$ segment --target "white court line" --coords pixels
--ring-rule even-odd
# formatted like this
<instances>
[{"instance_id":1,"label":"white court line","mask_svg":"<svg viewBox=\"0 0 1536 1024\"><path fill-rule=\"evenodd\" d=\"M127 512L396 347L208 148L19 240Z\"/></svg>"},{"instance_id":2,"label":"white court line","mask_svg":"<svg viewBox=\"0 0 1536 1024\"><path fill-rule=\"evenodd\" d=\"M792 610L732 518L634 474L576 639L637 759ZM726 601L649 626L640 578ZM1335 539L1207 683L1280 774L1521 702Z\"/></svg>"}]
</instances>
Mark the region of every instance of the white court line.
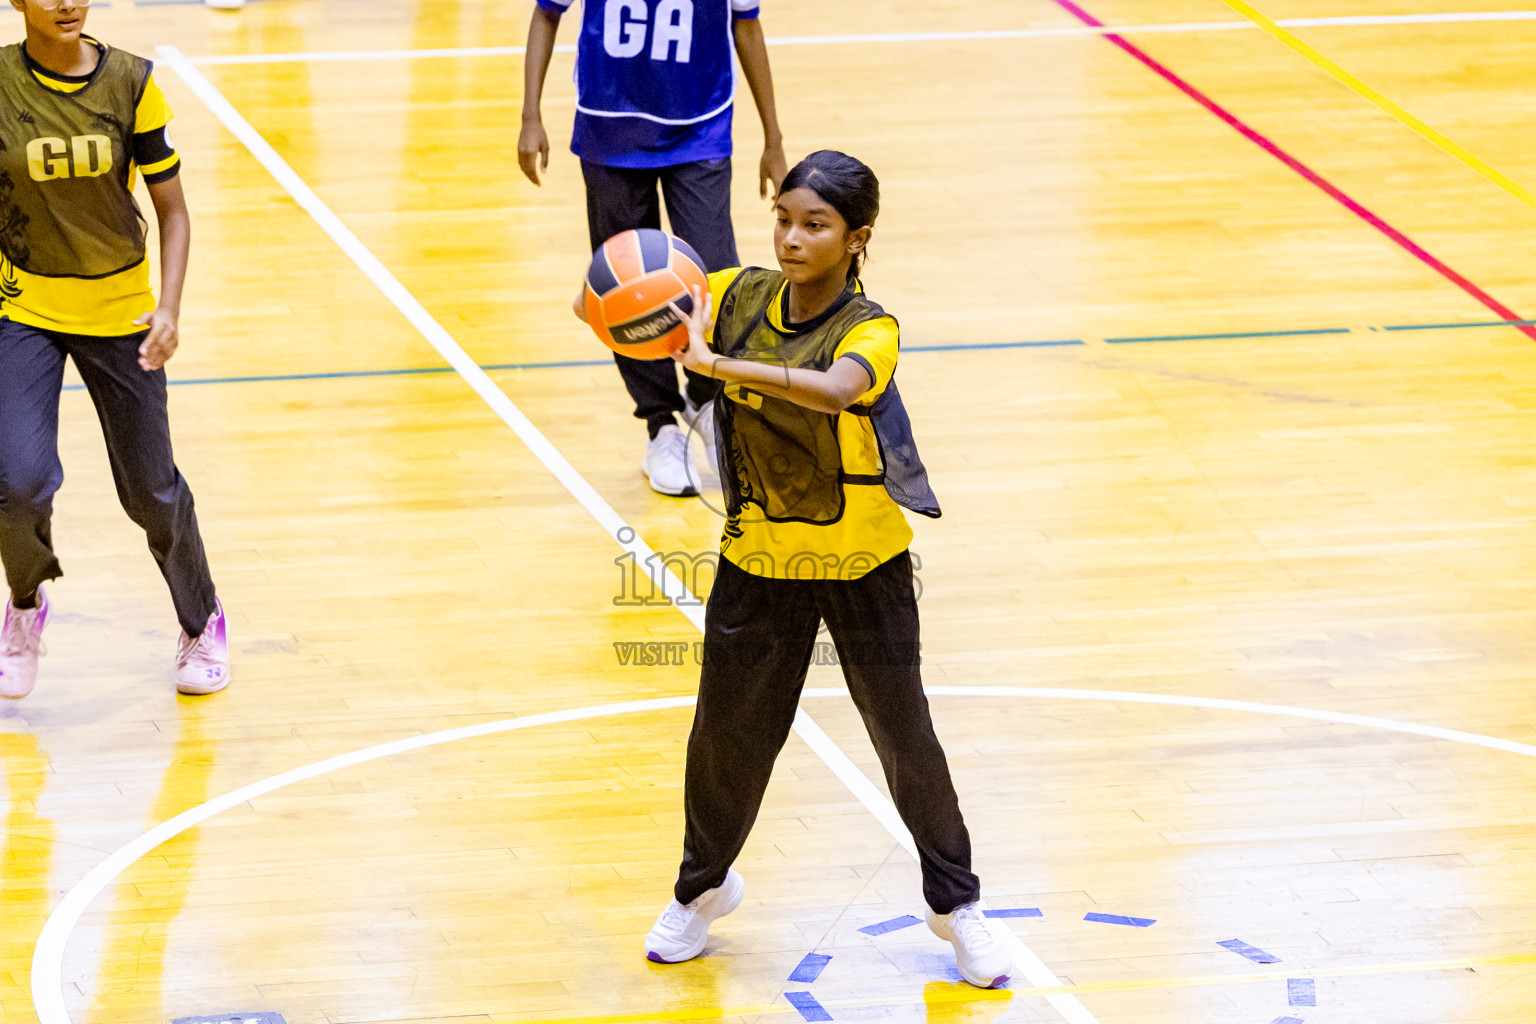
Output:
<instances>
[{"instance_id":1,"label":"white court line","mask_svg":"<svg viewBox=\"0 0 1536 1024\"><path fill-rule=\"evenodd\" d=\"M1078 25L1033 29L957 31L770 37L765 42L774 47L864 44L1004 40L1064 37L1093 37L1110 34L1191 33L1255 30L1260 27L1247 20L1236 21L1097 26ZM328 51L191 57L192 64L213 65L514 56L525 54L524 46L435 48L364 51ZM1536 21L1536 11L1505 11L1501 12L1467 12L1371 16L1367 15L1281 19L1276 23L1287 28L1326 27L1369 27L1398 25ZM575 53L574 45L555 46L556 53Z\"/></svg>"},{"instance_id":2,"label":"white court line","mask_svg":"<svg viewBox=\"0 0 1536 1024\"><path fill-rule=\"evenodd\" d=\"M254 156L276 180L506 424L599 524L642 564L651 565L652 550L513 403L436 320L196 67L174 46L157 47L160 57ZM841 753L804 711L798 710L794 729L904 849L916 852L911 838L889 800ZM70 1024L62 994L62 961L69 930L45 930L34 952L33 996L41 1024ZM663 565L662 590L697 629L703 632L703 606L671 571ZM1033 986L1058 988L1062 982L1011 931L1018 960ZM1074 995L1056 994L1047 998L1069 1024L1100 1024ZM44 978L56 979L53 987Z\"/></svg>"},{"instance_id":3,"label":"white court line","mask_svg":"<svg viewBox=\"0 0 1536 1024\"><path fill-rule=\"evenodd\" d=\"M129 866L164 843L224 811L283 788L356 765L438 745L544 725L692 706L695 697L672 697L571 709L461 727L384 743L302 766L237 789L189 809L154 827L108 856L75 885L50 915L38 939L31 969L33 999L40 1024L71 1024L62 1000L62 955L69 936L87 906ZM1536 758L1536 746L1457 730L1333 711L1221 699L1133 692L1022 687L926 686L929 696L970 696L1076 700L1162 705L1309 719L1452 741ZM809 743L814 750L820 745L832 758L847 758L813 722ZM846 698L846 691L835 688L811 688L802 692L803 699ZM916 856L908 833L902 845ZM867 786L873 786L849 762L849 766ZM55 978L56 986L49 990L43 978Z\"/></svg>"}]
</instances>

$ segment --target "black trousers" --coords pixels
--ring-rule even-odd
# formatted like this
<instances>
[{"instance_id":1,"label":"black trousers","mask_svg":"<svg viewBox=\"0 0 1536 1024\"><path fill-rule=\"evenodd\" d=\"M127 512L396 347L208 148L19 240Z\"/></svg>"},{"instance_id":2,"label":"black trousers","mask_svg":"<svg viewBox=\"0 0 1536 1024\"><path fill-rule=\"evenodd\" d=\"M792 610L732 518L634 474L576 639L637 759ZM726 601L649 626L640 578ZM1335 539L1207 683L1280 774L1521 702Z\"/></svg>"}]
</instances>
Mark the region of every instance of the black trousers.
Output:
<instances>
[{"instance_id":1,"label":"black trousers","mask_svg":"<svg viewBox=\"0 0 1536 1024\"><path fill-rule=\"evenodd\" d=\"M129 517L146 531L150 550L168 583L181 627L190 636L200 635L215 610L215 594L196 520L192 492L173 462L164 371L146 372L136 362L145 333L119 337L82 336L41 330L0 318L0 557L12 592L27 595L43 582L63 575L51 542L52 499L64 480L58 451L59 405L66 357L72 357L87 387L102 426L118 496Z\"/></svg>"},{"instance_id":2,"label":"black trousers","mask_svg":"<svg viewBox=\"0 0 1536 1024\"><path fill-rule=\"evenodd\" d=\"M880 759L892 798L918 849L925 900L941 915L979 898L979 882L970 867L972 849L942 748L935 734L920 676L919 627L910 556L905 552L855 581L779 580L750 575L724 558L707 605L703 663L696 713L686 752L684 853L674 895L686 904L719 884L742 849L759 810L775 760L790 731L822 618L827 622L851 694Z\"/></svg>"},{"instance_id":3,"label":"black trousers","mask_svg":"<svg viewBox=\"0 0 1536 1024\"><path fill-rule=\"evenodd\" d=\"M739 265L730 213L731 161L723 159L647 169L611 167L582 160L590 238L593 251L609 238L626 230L661 227L661 207L656 188L659 183L672 233L695 249L709 273ZM614 354L616 364L635 405L635 416L646 421L653 439L662 426L677 423L673 414L685 409L677 379L677 364L672 360L638 360ZM685 371L688 397L698 406L714 398L719 383L691 371Z\"/></svg>"}]
</instances>

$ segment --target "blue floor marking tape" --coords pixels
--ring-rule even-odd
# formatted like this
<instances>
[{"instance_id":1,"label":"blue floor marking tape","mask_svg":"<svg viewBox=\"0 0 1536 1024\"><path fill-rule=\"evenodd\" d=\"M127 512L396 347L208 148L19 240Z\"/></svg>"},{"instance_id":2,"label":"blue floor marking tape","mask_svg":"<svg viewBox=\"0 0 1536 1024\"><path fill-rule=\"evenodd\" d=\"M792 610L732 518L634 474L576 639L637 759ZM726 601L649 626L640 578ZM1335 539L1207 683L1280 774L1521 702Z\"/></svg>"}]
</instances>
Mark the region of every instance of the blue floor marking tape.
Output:
<instances>
[{"instance_id":1,"label":"blue floor marking tape","mask_svg":"<svg viewBox=\"0 0 1536 1024\"><path fill-rule=\"evenodd\" d=\"M1288 1005L1295 1007L1313 1007L1317 1005L1315 980L1310 978L1298 979L1287 979L1288 999Z\"/></svg>"},{"instance_id":2,"label":"blue floor marking tape","mask_svg":"<svg viewBox=\"0 0 1536 1024\"><path fill-rule=\"evenodd\" d=\"M877 936L923 923L918 918L910 915L904 916L859 928L858 931L873 936Z\"/></svg>"},{"instance_id":3,"label":"blue floor marking tape","mask_svg":"<svg viewBox=\"0 0 1536 1024\"><path fill-rule=\"evenodd\" d=\"M986 909L983 913L986 918L1010 918L1043 917L1042 911L1037 908L1002 908L1000 909Z\"/></svg>"},{"instance_id":4,"label":"blue floor marking tape","mask_svg":"<svg viewBox=\"0 0 1536 1024\"><path fill-rule=\"evenodd\" d=\"M1222 941L1217 944L1254 962L1262 964L1280 963L1281 959L1239 940L1234 939Z\"/></svg>"},{"instance_id":5,"label":"blue floor marking tape","mask_svg":"<svg viewBox=\"0 0 1536 1024\"><path fill-rule=\"evenodd\" d=\"M1279 1017L1272 1021L1271 1024L1306 1024L1301 1018L1287 1017Z\"/></svg>"},{"instance_id":6,"label":"blue floor marking tape","mask_svg":"<svg viewBox=\"0 0 1536 1024\"><path fill-rule=\"evenodd\" d=\"M790 975L788 981L798 983L811 983L817 980L832 958L830 955L811 953L805 956Z\"/></svg>"},{"instance_id":7,"label":"blue floor marking tape","mask_svg":"<svg viewBox=\"0 0 1536 1024\"><path fill-rule=\"evenodd\" d=\"M795 1008L806 1022L819 1022L832 1021L834 1017L808 992L794 991L785 993L785 997Z\"/></svg>"},{"instance_id":8,"label":"blue floor marking tape","mask_svg":"<svg viewBox=\"0 0 1536 1024\"><path fill-rule=\"evenodd\" d=\"M1148 919L1091 912L1084 916L1084 921L1113 924L1141 928L1148 927L1155 923L1155 919Z\"/></svg>"},{"instance_id":9,"label":"blue floor marking tape","mask_svg":"<svg viewBox=\"0 0 1536 1024\"><path fill-rule=\"evenodd\" d=\"M225 1013L178 1018L172 1024L286 1024L285 1020L280 1014L272 1012L249 1012L247 1013Z\"/></svg>"}]
</instances>

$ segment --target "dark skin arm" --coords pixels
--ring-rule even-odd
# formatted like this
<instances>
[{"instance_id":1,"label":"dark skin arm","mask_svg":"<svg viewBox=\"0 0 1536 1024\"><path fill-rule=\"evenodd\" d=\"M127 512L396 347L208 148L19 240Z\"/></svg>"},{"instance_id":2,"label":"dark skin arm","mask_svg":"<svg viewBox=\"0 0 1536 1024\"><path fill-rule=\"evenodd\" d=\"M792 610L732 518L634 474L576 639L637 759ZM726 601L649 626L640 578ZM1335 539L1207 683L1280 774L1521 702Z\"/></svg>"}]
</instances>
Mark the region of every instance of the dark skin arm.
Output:
<instances>
[{"instance_id":1,"label":"dark skin arm","mask_svg":"<svg viewBox=\"0 0 1536 1024\"><path fill-rule=\"evenodd\" d=\"M867 370L860 362L848 357L839 358L825 371L785 367L725 357L711 351L704 339L713 331L711 298L694 287L694 316L685 315L674 303L672 308L688 327L689 344L671 356L686 368L725 383L750 385L807 408L826 413L842 413L874 385ZM582 290L573 301L573 312L583 323L588 322Z\"/></svg>"},{"instance_id":2,"label":"dark skin arm","mask_svg":"<svg viewBox=\"0 0 1536 1024\"><path fill-rule=\"evenodd\" d=\"M782 134L778 123L772 77L761 21L757 19L736 19L732 24L738 57L759 113L764 133L765 144L759 167L760 197L765 198L777 192L787 172L787 163L784 155Z\"/></svg>"},{"instance_id":3,"label":"dark skin arm","mask_svg":"<svg viewBox=\"0 0 1536 1024\"><path fill-rule=\"evenodd\" d=\"M521 130L518 145L519 167L533 184L540 185L540 171L547 172L550 149L548 138L542 123L541 106L542 93L554 47L560 17L536 6L531 19L525 52L524 73L524 99Z\"/></svg>"},{"instance_id":4,"label":"dark skin arm","mask_svg":"<svg viewBox=\"0 0 1536 1024\"><path fill-rule=\"evenodd\" d=\"M177 350L179 343L178 320L190 249L190 219L181 182L179 176L147 186L158 219L161 260L160 300L156 309L137 318L135 324L149 327L149 332L139 350L141 368L148 372L161 369Z\"/></svg>"},{"instance_id":5,"label":"dark skin arm","mask_svg":"<svg viewBox=\"0 0 1536 1024\"><path fill-rule=\"evenodd\" d=\"M747 385L815 411L834 414L843 412L873 386L869 372L860 362L848 357L839 358L826 370L787 367L722 356L709 349L704 339L713 331L711 297L694 287L693 315L687 315L673 303L672 308L688 328L689 344L672 356L686 368L723 382L728 390L732 384Z\"/></svg>"}]
</instances>

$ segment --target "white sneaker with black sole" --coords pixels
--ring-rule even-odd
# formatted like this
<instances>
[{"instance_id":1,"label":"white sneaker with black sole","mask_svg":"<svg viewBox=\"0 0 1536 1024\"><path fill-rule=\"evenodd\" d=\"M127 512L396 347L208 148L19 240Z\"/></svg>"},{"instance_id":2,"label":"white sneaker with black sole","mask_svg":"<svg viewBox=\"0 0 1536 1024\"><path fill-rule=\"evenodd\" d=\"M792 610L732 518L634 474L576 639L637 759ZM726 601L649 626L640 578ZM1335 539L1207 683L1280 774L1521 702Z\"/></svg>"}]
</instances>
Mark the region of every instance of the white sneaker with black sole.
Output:
<instances>
[{"instance_id":1,"label":"white sneaker with black sole","mask_svg":"<svg viewBox=\"0 0 1536 1024\"><path fill-rule=\"evenodd\" d=\"M743 898L745 889L744 879L732 868L720 886L707 891L689 904L683 905L672 899L663 911L644 941L648 960L659 963L677 963L692 959L703 953L711 923L735 910Z\"/></svg>"},{"instance_id":2,"label":"white sneaker with black sole","mask_svg":"<svg viewBox=\"0 0 1536 1024\"><path fill-rule=\"evenodd\" d=\"M938 915L930 909L926 910L927 923L933 933L953 945L960 974L970 985L986 989L1005 985L1016 970L1011 939L1004 926L985 917L980 903L962 905L950 914Z\"/></svg>"},{"instance_id":3,"label":"white sneaker with black sole","mask_svg":"<svg viewBox=\"0 0 1536 1024\"><path fill-rule=\"evenodd\" d=\"M698 478L690 461L687 435L674 423L661 428L656 437L649 441L642 467L654 491L669 496L694 496L698 494Z\"/></svg>"}]
</instances>

